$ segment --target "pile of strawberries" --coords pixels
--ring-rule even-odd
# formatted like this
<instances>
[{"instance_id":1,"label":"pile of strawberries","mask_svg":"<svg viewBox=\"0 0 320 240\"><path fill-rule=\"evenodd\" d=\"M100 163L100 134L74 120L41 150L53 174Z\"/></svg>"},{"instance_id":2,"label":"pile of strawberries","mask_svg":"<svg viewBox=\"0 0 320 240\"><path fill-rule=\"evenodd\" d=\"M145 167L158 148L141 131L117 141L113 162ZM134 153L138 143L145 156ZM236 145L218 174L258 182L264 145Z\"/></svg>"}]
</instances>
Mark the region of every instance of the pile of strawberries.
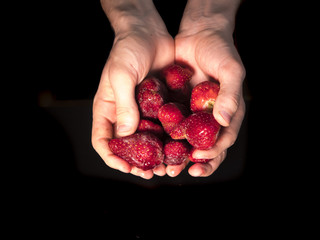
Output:
<instances>
[{"instance_id":1,"label":"pile of strawberries","mask_svg":"<svg viewBox=\"0 0 320 240\"><path fill-rule=\"evenodd\" d=\"M189 158L191 162L207 162L209 159L196 159L191 156L195 149L199 149L203 150L211 148L215 143L220 130L220 125L214 118L212 112L214 103L220 89L219 84L213 81L205 81L198 84L191 90L189 83L192 77L192 70L177 64L174 64L164 69L161 73L162 81L158 78L153 76L145 78L136 88L136 100L138 104L140 112L140 121L136 133L125 137L113 139L109 140L109 146L112 152L132 165L145 170L151 169L163 162L168 165L177 165L181 164Z\"/></svg>"}]
</instances>

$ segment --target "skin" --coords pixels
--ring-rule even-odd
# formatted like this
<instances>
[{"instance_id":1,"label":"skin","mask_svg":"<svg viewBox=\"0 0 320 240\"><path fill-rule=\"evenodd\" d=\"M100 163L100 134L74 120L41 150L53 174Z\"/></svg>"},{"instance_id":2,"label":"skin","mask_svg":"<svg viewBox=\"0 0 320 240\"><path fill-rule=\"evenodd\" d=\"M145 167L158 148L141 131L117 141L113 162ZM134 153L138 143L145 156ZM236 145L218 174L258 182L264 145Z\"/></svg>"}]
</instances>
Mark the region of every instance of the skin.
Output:
<instances>
[{"instance_id":1,"label":"skin","mask_svg":"<svg viewBox=\"0 0 320 240\"><path fill-rule=\"evenodd\" d=\"M193 157L198 158L213 159L206 164L198 163L191 166L188 171L193 177L200 176L205 177L211 175L219 166L225 158L227 154L227 149L233 145L237 137L245 112L245 106L242 94L242 85L245 75L245 70L233 42L232 36L234 27L234 18L240 1L216 0L214 1L190 0L187 5L180 26L179 34L175 38L175 53L176 60L186 63L193 68L194 72L191 84L193 87L200 82L214 78L220 82L220 89L213 113L216 119L224 128L221 130L220 135L214 147L208 150L197 150L193 153ZM167 171L168 175L175 176L179 174L188 163L181 166L168 166Z\"/></svg>"},{"instance_id":2,"label":"skin","mask_svg":"<svg viewBox=\"0 0 320 240\"><path fill-rule=\"evenodd\" d=\"M214 147L208 150L196 150L192 157L213 159L206 164L198 163L192 165L188 171L191 176L198 177L205 177L211 175L219 166L226 157L227 150L236 140L245 112L245 107L242 95L242 83L245 75L245 71L240 58L234 46L232 36L236 11L240 1L236 0L189 0L186 7L180 26L179 34L173 39L169 34L161 18L155 8L151 0L102 0L101 4L115 32L114 44L102 73L100 83L93 104L92 144L94 148L109 167L147 179L152 178L154 174L161 176L167 174L172 177L177 176L187 166L188 160L179 166L166 166L162 164L152 170L144 171L132 166L112 153L108 146L108 141L114 137L125 136L135 133L139 120L139 114L134 94L135 86L141 82L148 74L161 69L171 64L176 60L187 63L195 71L191 83L193 87L199 82L214 78L220 82L220 90L213 113L218 122L224 127Z\"/></svg>"}]
</instances>

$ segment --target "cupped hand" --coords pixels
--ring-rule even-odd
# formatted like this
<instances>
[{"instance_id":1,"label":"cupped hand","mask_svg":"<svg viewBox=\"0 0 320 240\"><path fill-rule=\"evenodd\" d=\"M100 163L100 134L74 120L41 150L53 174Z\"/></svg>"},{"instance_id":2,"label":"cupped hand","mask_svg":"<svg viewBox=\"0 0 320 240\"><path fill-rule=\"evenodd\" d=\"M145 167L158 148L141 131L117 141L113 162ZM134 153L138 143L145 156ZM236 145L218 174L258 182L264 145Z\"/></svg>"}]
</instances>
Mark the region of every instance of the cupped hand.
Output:
<instances>
[{"instance_id":1,"label":"cupped hand","mask_svg":"<svg viewBox=\"0 0 320 240\"><path fill-rule=\"evenodd\" d=\"M207 27L205 28L195 28L182 26L179 33L175 38L175 60L188 65L195 71L191 81L192 87L201 82L212 79L219 81L220 85L220 91L214 106L213 114L217 121L223 126L217 141L215 145L209 150L196 150L193 154L193 158L208 159L212 159L207 163L195 163L188 170L190 175L203 177L211 175L219 166L226 157L228 148L233 145L236 140L245 112L245 105L242 94L242 85L245 75L245 70L237 51L233 44L232 31ZM168 175L172 176L176 176L184 169L188 162L186 162L180 166L168 166L166 170Z\"/></svg>"},{"instance_id":2,"label":"cupped hand","mask_svg":"<svg viewBox=\"0 0 320 240\"><path fill-rule=\"evenodd\" d=\"M156 26L134 26L134 28L116 35L113 46L102 73L100 83L94 99L93 106L92 143L94 148L108 166L126 173L130 173L148 179L152 178L153 174L162 175L166 173L165 166L162 164L151 170L144 171L136 167L132 166L124 160L114 155L111 151L108 145L109 140L115 137L126 136L135 133L139 120L139 113L135 98L135 86L144 79L149 72L157 71L174 62L174 42L171 36L167 32L162 21Z\"/></svg>"}]
</instances>

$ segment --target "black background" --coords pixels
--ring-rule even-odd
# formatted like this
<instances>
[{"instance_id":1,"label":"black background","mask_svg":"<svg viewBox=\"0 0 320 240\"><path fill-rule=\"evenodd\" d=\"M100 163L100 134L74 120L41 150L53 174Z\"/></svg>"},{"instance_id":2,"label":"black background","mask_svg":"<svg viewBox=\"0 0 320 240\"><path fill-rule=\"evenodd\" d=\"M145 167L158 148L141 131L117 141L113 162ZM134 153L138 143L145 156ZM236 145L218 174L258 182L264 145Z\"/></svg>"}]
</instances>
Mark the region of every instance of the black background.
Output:
<instances>
[{"instance_id":1,"label":"black background","mask_svg":"<svg viewBox=\"0 0 320 240\"><path fill-rule=\"evenodd\" d=\"M235 34L238 49L246 69L245 90L250 103L246 116L248 123L248 150L244 173L237 180L194 187L193 186L146 188L127 183L84 176L79 173L74 165L74 155L64 129L38 104L44 93L56 100L75 100L92 99L98 86L100 75L112 45L114 35L108 21L101 8L99 1L57 1L28 4L28 11L25 18L18 25L24 30L18 33L26 40L21 43L24 54L18 60L29 62L25 74L30 84L27 89L32 97L32 109L28 110L33 117L25 121L23 136L31 136L37 140L25 144L24 159L29 159L23 175L24 181L19 182L13 209L19 209L13 217L13 222L26 223L24 231L42 236L41 229L47 234L64 235L68 232L81 235L103 234L108 239L119 239L110 236L117 236L122 239L152 239L156 236L165 238L174 233L178 236L184 235L189 237L214 231L212 234L237 234L248 228L265 229L261 219L276 215L281 217L273 220L273 229L279 228L282 216L287 216L291 214L282 196L292 187L289 178L283 181L282 160L289 158L288 153L281 144L283 137L273 138L277 131L276 122L286 122L283 112L285 103L279 103L279 93L274 86L266 84L272 81L280 88L283 71L282 60L286 45L290 40L290 36L280 39L278 33L286 30L286 20L277 22L279 11L276 5L261 1L245 0L238 11ZM164 20L171 35L176 35L186 1L164 1L156 0L155 4ZM19 13L24 11L24 6L20 5ZM229 228L231 223L237 227Z\"/></svg>"}]
</instances>

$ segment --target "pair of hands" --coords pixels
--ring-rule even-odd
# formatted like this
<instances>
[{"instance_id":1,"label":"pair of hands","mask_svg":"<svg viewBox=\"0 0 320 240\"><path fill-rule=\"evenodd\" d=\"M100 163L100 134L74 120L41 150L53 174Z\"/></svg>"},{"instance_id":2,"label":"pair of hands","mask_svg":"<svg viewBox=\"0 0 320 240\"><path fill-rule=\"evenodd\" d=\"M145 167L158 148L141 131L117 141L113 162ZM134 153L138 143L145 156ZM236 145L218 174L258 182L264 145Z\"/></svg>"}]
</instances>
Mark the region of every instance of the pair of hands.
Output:
<instances>
[{"instance_id":1,"label":"pair of hands","mask_svg":"<svg viewBox=\"0 0 320 240\"><path fill-rule=\"evenodd\" d=\"M107 144L110 139L129 135L135 132L139 121L139 113L135 98L135 88L150 72L157 71L171 64L175 61L187 63L195 70L191 82L192 86L212 78L217 79L220 83L220 91L213 112L214 116L219 123L224 126L214 147L208 150L197 150L192 154L196 158L203 158L212 159L207 164L199 163L193 164L188 171L191 176L209 176L217 169L226 156L227 150L236 140L245 112L245 106L242 94L242 83L245 75L245 71L240 58L234 46L232 37L233 29L232 24L221 17L212 22L205 20L193 21L185 11L178 34L174 39L169 35L161 18L157 12L153 13L153 21L144 21L134 22L130 27L126 26L123 30L115 29L115 40L107 62L103 70L99 86L94 99L93 108L92 143L95 149L109 167L147 179L152 178L154 174L161 176L167 174L173 177L178 175L187 165L189 161L177 166L166 166L162 164L151 170L144 171L129 164L124 160L114 155Z\"/></svg>"}]
</instances>

